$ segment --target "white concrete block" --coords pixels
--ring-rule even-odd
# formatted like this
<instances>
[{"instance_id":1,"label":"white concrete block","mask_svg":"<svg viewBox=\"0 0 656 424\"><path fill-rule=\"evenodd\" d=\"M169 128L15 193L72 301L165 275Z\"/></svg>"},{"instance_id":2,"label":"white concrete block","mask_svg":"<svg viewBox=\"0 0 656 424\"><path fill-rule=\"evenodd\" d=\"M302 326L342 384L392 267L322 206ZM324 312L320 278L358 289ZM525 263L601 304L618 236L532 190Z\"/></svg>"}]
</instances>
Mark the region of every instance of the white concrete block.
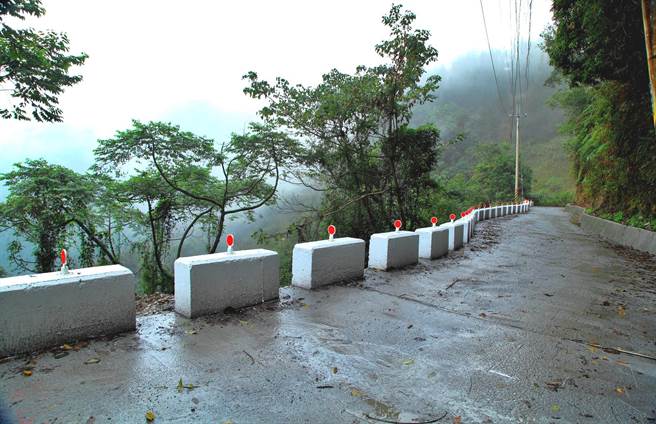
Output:
<instances>
[{"instance_id":1,"label":"white concrete block","mask_svg":"<svg viewBox=\"0 0 656 424\"><path fill-rule=\"evenodd\" d=\"M419 236L419 257L431 259L435 259L445 255L448 253L449 239L449 229L441 226L437 227L429 227L416 229L415 231Z\"/></svg>"},{"instance_id":2,"label":"white concrete block","mask_svg":"<svg viewBox=\"0 0 656 424\"><path fill-rule=\"evenodd\" d=\"M114 334L134 330L136 326L135 307L135 277L129 269L119 265L110 265L72 270L66 275L57 272L20 276L0 279L0 356L26 352L94 336Z\"/></svg>"},{"instance_id":3,"label":"white concrete block","mask_svg":"<svg viewBox=\"0 0 656 424\"><path fill-rule=\"evenodd\" d=\"M292 268L292 285L311 289L345 280L362 279L364 274L365 254L365 242L361 239L345 237L331 240L325 240L296 244L293 249Z\"/></svg>"},{"instance_id":4,"label":"white concrete block","mask_svg":"<svg viewBox=\"0 0 656 424\"><path fill-rule=\"evenodd\" d=\"M448 228L449 234L448 250L452 251L462 248L463 244L463 233L464 227L462 222L456 221L455 222L442 224L441 228L442 227Z\"/></svg>"},{"instance_id":5,"label":"white concrete block","mask_svg":"<svg viewBox=\"0 0 656 424\"><path fill-rule=\"evenodd\" d=\"M191 318L224 311L227 307L238 308L258 304L278 297L279 281L279 258L276 252L263 249L254 249L186 257L177 259L174 264L175 276L175 309L179 314Z\"/></svg>"},{"instance_id":6,"label":"white concrete block","mask_svg":"<svg viewBox=\"0 0 656 424\"><path fill-rule=\"evenodd\" d=\"M371 268L384 270L401 267L418 263L419 236L417 233L408 231L395 231L391 232L373 234L370 239L368 266Z\"/></svg>"},{"instance_id":7,"label":"white concrete block","mask_svg":"<svg viewBox=\"0 0 656 424\"><path fill-rule=\"evenodd\" d=\"M484 219L486 220L490 219L491 211L490 213L490 208L485 208L484 211Z\"/></svg>"},{"instance_id":8,"label":"white concrete block","mask_svg":"<svg viewBox=\"0 0 656 424\"><path fill-rule=\"evenodd\" d=\"M463 247L464 243L464 224L461 222L458 222L454 223L454 250L457 250Z\"/></svg>"},{"instance_id":9,"label":"white concrete block","mask_svg":"<svg viewBox=\"0 0 656 424\"><path fill-rule=\"evenodd\" d=\"M469 237L470 223L469 221L466 217L461 220L461 224L463 225L463 232L462 239L463 245L468 243L469 241Z\"/></svg>"}]
</instances>

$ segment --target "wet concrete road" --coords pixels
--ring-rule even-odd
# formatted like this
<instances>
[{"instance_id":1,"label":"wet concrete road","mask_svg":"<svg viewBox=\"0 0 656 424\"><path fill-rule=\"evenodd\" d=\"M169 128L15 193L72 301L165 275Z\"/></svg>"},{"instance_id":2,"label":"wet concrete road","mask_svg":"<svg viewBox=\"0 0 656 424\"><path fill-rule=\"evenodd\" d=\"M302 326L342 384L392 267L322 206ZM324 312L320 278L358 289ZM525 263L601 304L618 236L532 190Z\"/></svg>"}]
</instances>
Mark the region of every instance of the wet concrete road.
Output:
<instances>
[{"instance_id":1,"label":"wet concrete road","mask_svg":"<svg viewBox=\"0 0 656 424\"><path fill-rule=\"evenodd\" d=\"M473 243L446 258L391 272L367 271L365 281L313 291L288 288L281 291L281 301L232 314L189 321L170 313L140 317L138 331L109 340L96 340L58 359L49 351L33 358L16 358L0 364L0 396L17 422L98 423L145 423L144 413L152 409L158 422L306 423L452 422L459 415L462 423L548 422L563 423L631 423L656 422L656 361L610 349L595 348L588 343L656 356L656 260L631 251L619 250L583 234L560 208L535 208L528 214L479 223ZM30 378L21 374L27 363L34 371Z\"/></svg>"}]
</instances>

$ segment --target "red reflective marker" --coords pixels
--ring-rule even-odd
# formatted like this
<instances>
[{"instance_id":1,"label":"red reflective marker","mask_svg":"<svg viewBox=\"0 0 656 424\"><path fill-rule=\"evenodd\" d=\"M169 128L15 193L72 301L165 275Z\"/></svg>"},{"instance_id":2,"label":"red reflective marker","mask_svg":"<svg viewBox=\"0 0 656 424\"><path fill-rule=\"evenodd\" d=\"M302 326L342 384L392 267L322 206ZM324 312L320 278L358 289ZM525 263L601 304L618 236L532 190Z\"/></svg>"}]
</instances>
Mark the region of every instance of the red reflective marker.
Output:
<instances>
[{"instance_id":1,"label":"red reflective marker","mask_svg":"<svg viewBox=\"0 0 656 424\"><path fill-rule=\"evenodd\" d=\"M456 219L456 215L452 213L449 217L451 221L454 221Z\"/></svg>"},{"instance_id":2,"label":"red reflective marker","mask_svg":"<svg viewBox=\"0 0 656 424\"><path fill-rule=\"evenodd\" d=\"M333 240L333 236L334 236L336 232L336 227L332 224L328 226L327 230L329 234L329 239L332 240Z\"/></svg>"},{"instance_id":3,"label":"red reflective marker","mask_svg":"<svg viewBox=\"0 0 656 424\"><path fill-rule=\"evenodd\" d=\"M227 251L228 253L232 253L232 247L233 249L235 239L233 234L228 234L226 238L226 243L228 247Z\"/></svg>"},{"instance_id":4,"label":"red reflective marker","mask_svg":"<svg viewBox=\"0 0 656 424\"><path fill-rule=\"evenodd\" d=\"M463 218L467 215L466 214L465 212L461 212L461 218Z\"/></svg>"},{"instance_id":5,"label":"red reflective marker","mask_svg":"<svg viewBox=\"0 0 656 424\"><path fill-rule=\"evenodd\" d=\"M431 222L434 227L436 225L438 221L437 217L433 217L435 216L431 217Z\"/></svg>"},{"instance_id":6,"label":"red reflective marker","mask_svg":"<svg viewBox=\"0 0 656 424\"><path fill-rule=\"evenodd\" d=\"M60 257L62 265L60 270L61 274L65 275L69 273L68 267L67 264L68 257L66 249L62 249L60 253Z\"/></svg>"},{"instance_id":7,"label":"red reflective marker","mask_svg":"<svg viewBox=\"0 0 656 424\"><path fill-rule=\"evenodd\" d=\"M394 226L397 232L401 228L402 224L402 221L398 219L394 221Z\"/></svg>"}]
</instances>

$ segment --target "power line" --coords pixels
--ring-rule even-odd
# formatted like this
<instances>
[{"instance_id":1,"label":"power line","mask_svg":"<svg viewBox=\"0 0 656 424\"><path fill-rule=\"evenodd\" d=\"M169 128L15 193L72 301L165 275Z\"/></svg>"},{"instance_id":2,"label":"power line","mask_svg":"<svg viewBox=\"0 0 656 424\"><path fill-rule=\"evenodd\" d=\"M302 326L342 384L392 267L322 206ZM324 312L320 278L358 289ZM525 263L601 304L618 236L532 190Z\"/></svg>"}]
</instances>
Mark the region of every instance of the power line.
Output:
<instances>
[{"instance_id":1,"label":"power line","mask_svg":"<svg viewBox=\"0 0 656 424\"><path fill-rule=\"evenodd\" d=\"M531 45L531 34L532 12L532 6L533 0L529 0L529 10L528 31L527 52L526 56L525 67L526 91L526 95L528 94L529 84L529 65Z\"/></svg>"},{"instance_id":2,"label":"power line","mask_svg":"<svg viewBox=\"0 0 656 424\"><path fill-rule=\"evenodd\" d=\"M503 103L500 89L493 57L488 33L484 10L482 0L479 0L481 8L483 20L488 47L489 53L495 81L497 92L499 102L504 113L507 115L508 113Z\"/></svg>"}]
</instances>

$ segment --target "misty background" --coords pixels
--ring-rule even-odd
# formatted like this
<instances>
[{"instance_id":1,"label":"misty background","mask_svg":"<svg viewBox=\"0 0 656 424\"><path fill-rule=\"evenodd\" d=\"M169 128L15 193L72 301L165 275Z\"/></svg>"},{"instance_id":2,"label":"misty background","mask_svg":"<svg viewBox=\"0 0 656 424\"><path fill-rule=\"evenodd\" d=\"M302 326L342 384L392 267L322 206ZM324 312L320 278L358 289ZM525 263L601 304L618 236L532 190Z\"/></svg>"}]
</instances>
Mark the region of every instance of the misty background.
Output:
<instances>
[{"instance_id":1,"label":"misty background","mask_svg":"<svg viewBox=\"0 0 656 424\"><path fill-rule=\"evenodd\" d=\"M256 8L245 5L205 4L180 9L171 2L144 3L116 2L111 5L80 1L63 2L45 1L46 16L28 24L68 32L73 52L85 51L90 57L85 65L75 70L85 77L81 83L66 90L61 99L64 123L5 121L0 129L0 174L9 171L14 163L39 157L82 173L92 165L96 140L112 137L115 132L129 127L131 119L166 121L219 142L244 131L247 123L257 119L256 112L262 105L244 96L241 75L254 68L265 78L284 76L293 83L314 84L333 67L351 73L358 64L374 65L379 59L371 47L386 37L380 18L391 5L385 2L333 2L329 5L312 5L294 2L258 3ZM510 141L512 122L508 114L512 106L510 82L510 1L484 1L489 35L501 96L499 100L478 0L454 3L407 1L403 5L417 13L417 26L432 31L430 43L438 49L441 57L428 74L438 73L442 78L436 101L415 108L412 125L433 123L440 129L443 140L463 136L462 141L446 147L439 169L447 178L465 174L472 168L476 145ZM569 160L558 130L564 116L546 103L557 88L544 85L552 70L544 53L539 47L539 35L550 22L549 1L535 1L531 11L532 39L522 100L521 141L521 160L533 169L533 192L574 191ZM257 209L254 223L242 217L228 223L226 231L236 235L238 249L253 247L258 243L251 235L261 229L268 233L284 233L296 216L274 206ZM17 273L8 260L6 248L13 236L10 232L0 233L0 265L11 274ZM185 247L183 255L204 253L206 240L202 234L194 234ZM282 184L279 197L296 196L317 197L292 186ZM125 265L136 270L138 260L126 254ZM526 57L528 40L523 40L521 56ZM0 187L0 201L6 197L6 187ZM527 7L522 20L529 21ZM83 21L73 16L87 16Z\"/></svg>"}]
</instances>

